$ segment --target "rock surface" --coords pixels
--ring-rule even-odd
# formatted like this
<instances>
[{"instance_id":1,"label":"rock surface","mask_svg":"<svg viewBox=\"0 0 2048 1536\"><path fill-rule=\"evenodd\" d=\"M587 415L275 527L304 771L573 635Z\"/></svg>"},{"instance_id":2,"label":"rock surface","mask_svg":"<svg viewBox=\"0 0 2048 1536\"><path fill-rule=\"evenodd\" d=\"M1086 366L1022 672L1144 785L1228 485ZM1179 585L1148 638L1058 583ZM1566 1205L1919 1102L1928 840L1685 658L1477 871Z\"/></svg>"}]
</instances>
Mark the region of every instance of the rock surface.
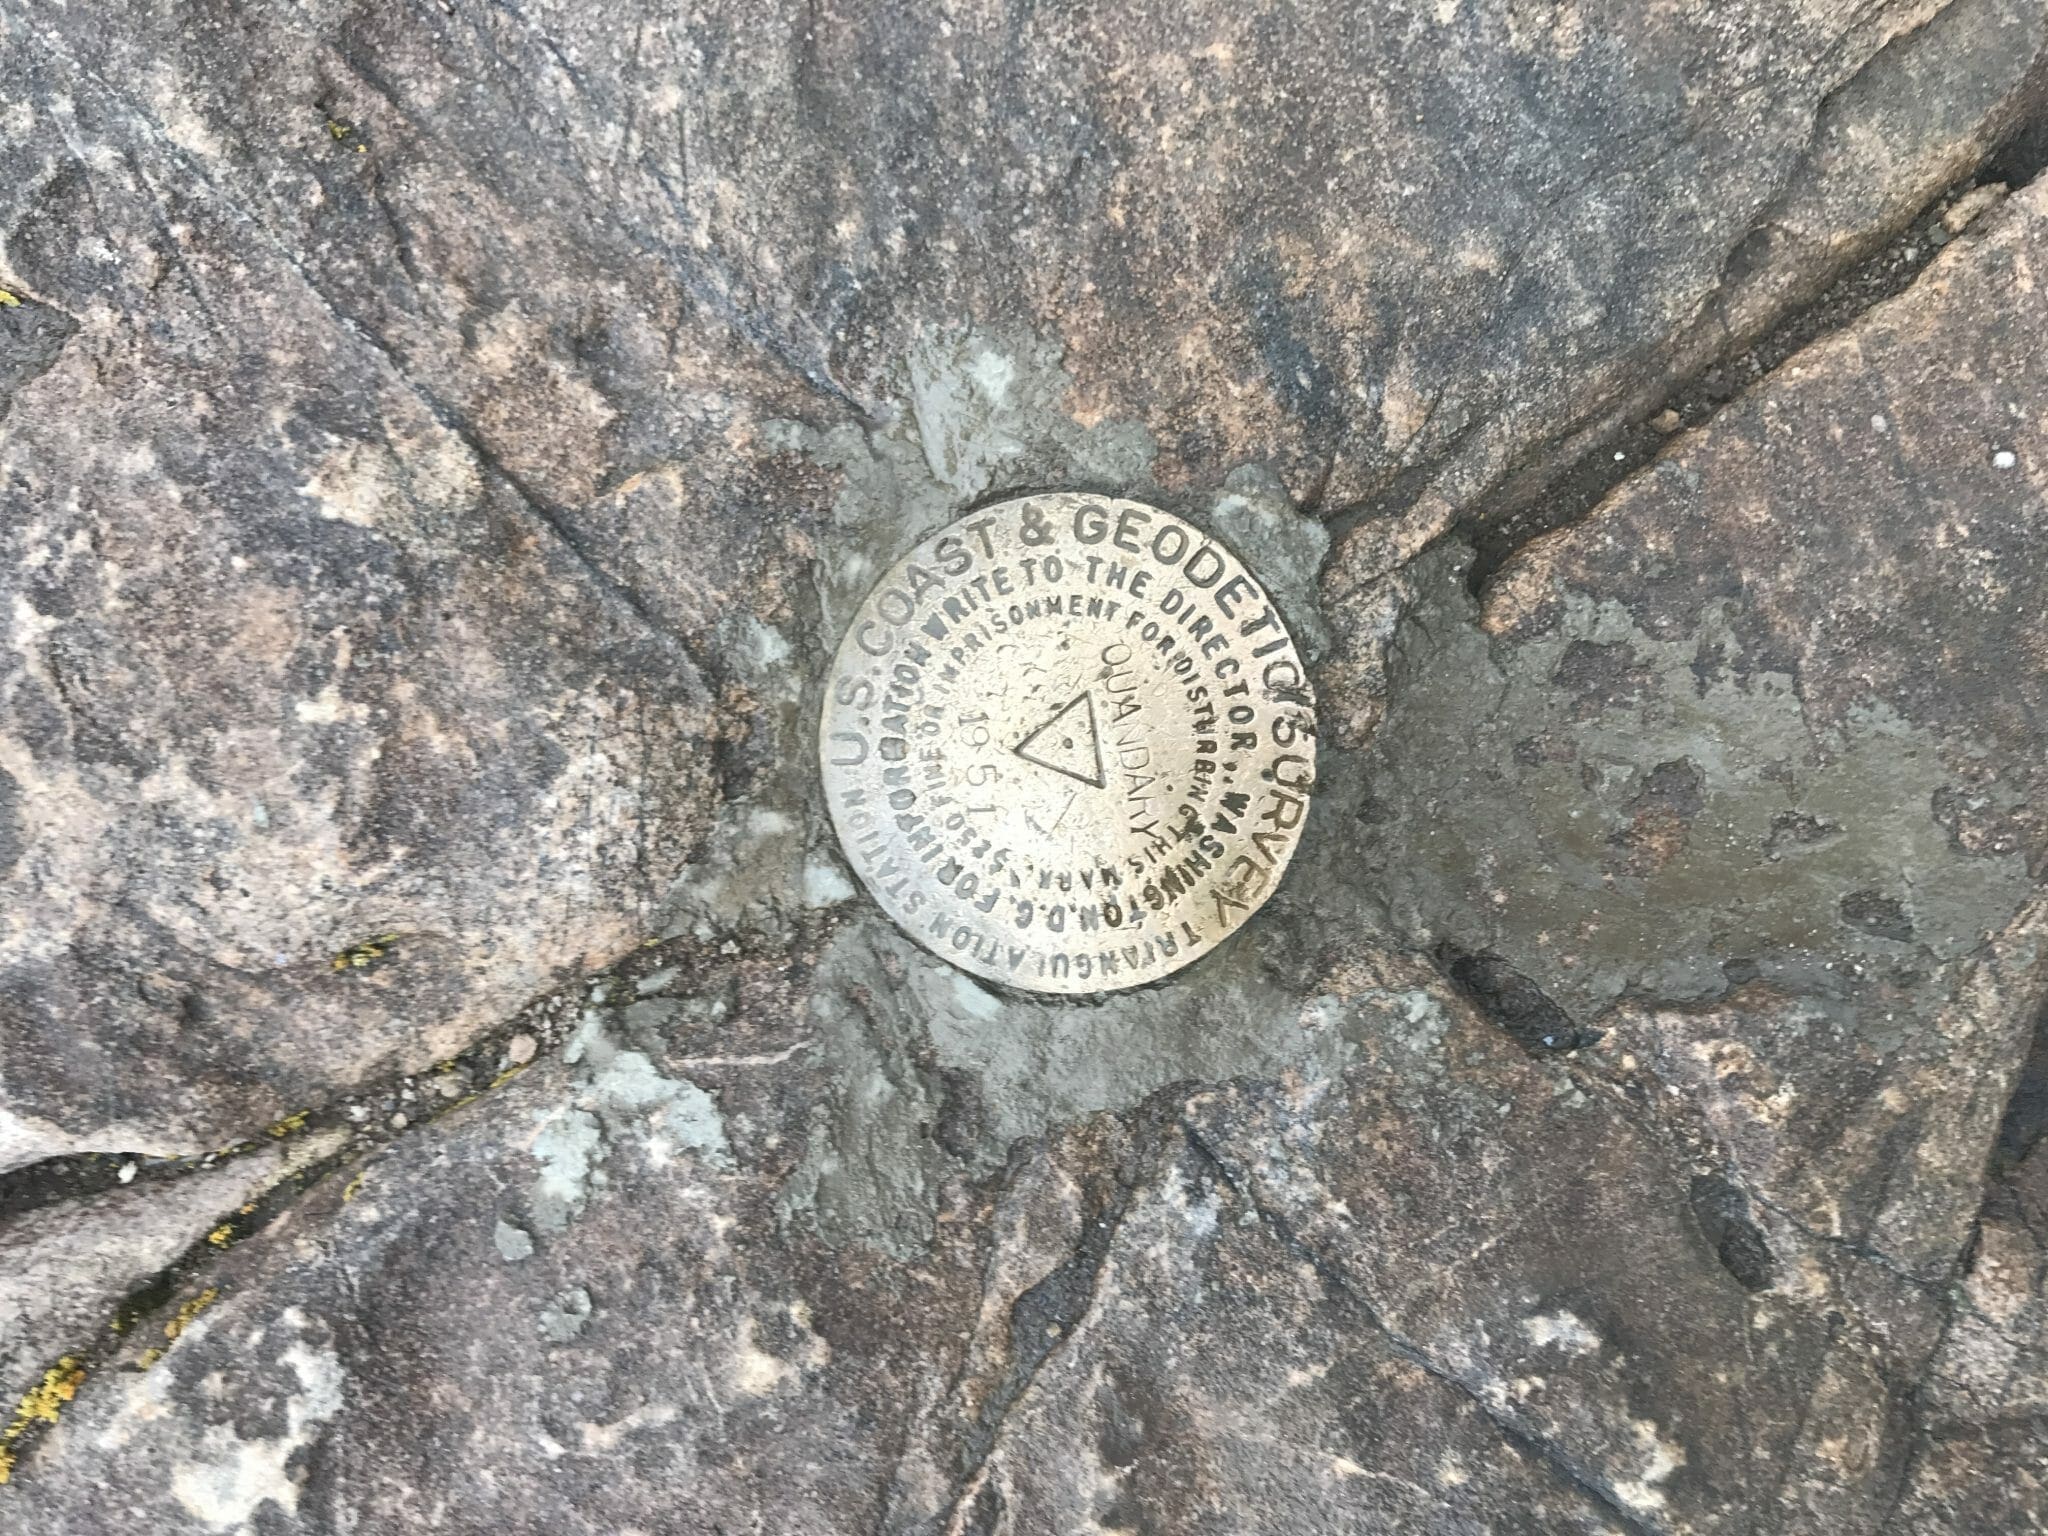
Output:
<instances>
[{"instance_id":1,"label":"rock surface","mask_svg":"<svg viewBox=\"0 0 2048 1536\"><path fill-rule=\"evenodd\" d=\"M1903 294L1803 350L1572 524L1477 575L1464 537L1526 515L1557 476L1923 213L2034 109L2048 8L2020 1L1609 6L850 12L452 4L73 8L0 18L18 172L0 190L0 434L11 623L0 669L0 1170L71 1154L203 1152L305 1110L307 1141L67 1200L71 1163L25 1169L0 1207L0 1256L15 1253L0 1525L51 1532L1335 1532L2030 1532L2048 1525L2046 742L2048 183L1954 201L1952 242ZM996 995L918 949L858 894L830 839L813 768L817 678L851 608L901 549L985 495L1038 485L1099 487L1172 505L1242 551L1319 665L1325 734L1313 823L1285 886L1248 931L1164 986L1079 1005Z\"/></svg>"},{"instance_id":2,"label":"rock surface","mask_svg":"<svg viewBox=\"0 0 2048 1536\"><path fill-rule=\"evenodd\" d=\"M768 691L815 669L839 602L933 519L1003 485L1102 483L1202 503L1247 465L1322 512L1389 495L1415 510L1358 524L1331 578L1338 607L1372 609L1358 590L1514 468L1792 304L1978 159L2015 111L2048 23L2034 0L1731 6L1700 16L1618 3L1527 14L1459 4L1361 19L1348 8L1164 7L1103 17L804 13L734 3L675 18L605 6L393 6L56 8L6 25L19 170L0 199L12 327L5 568L16 591L5 678L7 906L0 1163L84 1150L199 1151L377 1076L444 1058L550 984L658 932L715 807L756 794ZM1332 716L1371 718L1372 676ZM333 968L367 944L391 958Z\"/></svg>"},{"instance_id":3,"label":"rock surface","mask_svg":"<svg viewBox=\"0 0 2048 1536\"><path fill-rule=\"evenodd\" d=\"M0 1379L13 1386L35 1380L48 1364L110 1329L120 1332L163 1300L151 1292L190 1250L219 1246L262 1197L286 1179L340 1150L341 1138L331 1133L286 1143L272 1138L221 1163L209 1163L165 1181L115 1189L95 1197L39 1207L0 1223ZM132 1163L123 1171L131 1182L138 1172ZM208 1234L223 1234L209 1246Z\"/></svg>"}]
</instances>

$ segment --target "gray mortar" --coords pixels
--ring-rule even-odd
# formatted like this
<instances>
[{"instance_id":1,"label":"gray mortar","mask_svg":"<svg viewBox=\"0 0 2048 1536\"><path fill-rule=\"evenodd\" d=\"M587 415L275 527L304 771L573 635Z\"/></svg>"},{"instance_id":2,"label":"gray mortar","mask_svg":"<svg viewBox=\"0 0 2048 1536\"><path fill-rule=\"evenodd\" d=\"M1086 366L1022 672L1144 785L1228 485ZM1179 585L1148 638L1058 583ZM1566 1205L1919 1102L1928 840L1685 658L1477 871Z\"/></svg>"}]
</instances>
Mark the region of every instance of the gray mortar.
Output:
<instances>
[{"instance_id":1,"label":"gray mortar","mask_svg":"<svg viewBox=\"0 0 2048 1536\"><path fill-rule=\"evenodd\" d=\"M1014 1144L1092 1112L1126 1110L1171 1082L1341 1075L1368 1041L1396 1099L1423 1091L1442 1067L1443 1010L1423 992L1368 993L1349 1002L1310 993L1317 966L1350 948L1494 950L1579 1016L1591 1019L1623 992L1675 1001L1724 991L1734 961L1817 994L1880 1050L1896 1045L1904 994L1945 987L1944 970L2010 917L2027 890L2022 860L1962 853L1933 815L1945 778L1934 739L1875 709L1825 741L1809 732L1789 678L1744 668L1733 635L1719 618L1682 640L1654 641L1615 607L1573 602L1554 631L1521 643L1488 638L1463 580L1470 552L1448 545L1411 568L1415 597L1392 636L1387 723L1362 754L1322 743L1310 828L1281 892L1240 936L1161 985L1082 1001L1053 1001L987 988L933 958L851 892L817 797L809 736L815 689L784 717L791 735L769 797L730 810L718 880L757 893L750 911L793 911L823 888L846 912L811 985L809 1029L840 1087L814 1114L806 1155L777 1198L782 1217L835 1243L862 1242L905 1257L930 1243L937 1192L959 1165L992 1172ZM844 537L876 551L853 580L820 579L826 623L802 638L808 677L823 672L826 639L895 553L962 510L957 491L931 480L926 445L886 433L868 438L841 507ZM1293 509L1263 470L1244 468L1219 492L1210 520L1245 555L1313 652L1327 643L1315 589L1325 532ZM1660 764L1696 789L1676 852L1654 872L1630 873L1619 837ZM964 433L977 377L924 383L927 413L946 403L941 465L985 464L987 443L1022 440L991 410L978 417L987 439ZM1624 698L1583 699L1554 679L1573 646L1611 647L1628 672ZM1849 921L1843 900L1861 892L1895 899L1913 929L1906 940ZM1013 389L1043 387L963 349L958 369L993 371ZM1855 1006L1876 988L1892 988L1892 1010ZM1702 676L1695 659L1718 644L1723 670ZM641 1003L625 1012L637 1030L662 1025ZM1570 746L1548 756L1517 747L1539 738ZM878 498L914 486L892 509Z\"/></svg>"},{"instance_id":2,"label":"gray mortar","mask_svg":"<svg viewBox=\"0 0 2048 1536\"><path fill-rule=\"evenodd\" d=\"M1388 722L1363 755L1322 742L1310 827L1282 890L1241 936L1160 986L1073 1003L991 991L934 959L873 911L843 866L818 793L813 739L819 687L841 630L878 575L910 545L988 497L1037 485L1094 485L1165 502L1213 524L1269 587L1311 657L1329 649L1316 581L1329 541L1262 466L1240 466L1200 509L1150 483L1151 444L1124 423L1081 428L1062 413L1069 382L1054 351L1035 340L965 331L926 338L907 364L905 408L869 430L778 426L786 445L843 477L816 563L816 598L790 631L735 637L742 680L760 701L777 769L726 811L703 856L676 888L672 928L708 937L741 921L783 928L807 906L845 911L812 986L810 1027L841 1088L813 1117L807 1154L778 1197L783 1217L827 1237L909 1255L930 1242L936 1192L959 1163L992 1171L1014 1143L1091 1112L1125 1110L1172 1081L1341 1074L1363 1040L1425 1081L1442 1020L1404 994L1302 1003L1318 964L1349 946L1496 951L1583 1019L1627 992L1679 1000L1723 991L1732 961L1821 992L1882 1049L1905 1010L1855 1009L1865 988L1921 989L2015 910L2026 888L2018 857L1987 862L1958 852L1931 812L1944 778L1933 740L1876 711L1827 742L1809 734L1789 678L1748 672L1725 625L1678 641L1652 641L1615 609L1576 603L1552 633L1519 645L1488 639L1462 579L1470 554L1449 545L1411 567L1416 595L1393 637ZM1699 789L1677 853L1653 873L1629 873L1615 840L1658 765ZM1573 644L1624 648L1636 697L1580 707L1552 679ZM1854 924L1843 913L1849 897L1895 901L1913 927L1911 940L1884 937L1889 918ZM1517 745L1546 736L1570 746L1554 760L1519 761ZM1718 642L1726 671L1702 682L1694 659ZM1801 842L1773 824L1806 816L1823 834Z\"/></svg>"},{"instance_id":3,"label":"gray mortar","mask_svg":"<svg viewBox=\"0 0 2048 1536\"><path fill-rule=\"evenodd\" d=\"M812 989L811 1021L823 1050L852 1069L831 1118L812 1127L824 1137L783 1194L784 1214L813 1223L827 1239L870 1241L902 1254L930 1241L933 1191L955 1156L986 1172L998 1165L1010 1144L1094 1111L1128 1109L1168 1082L1276 1075L1292 1067L1327 1076L1340 1072L1350 1057L1352 1016L1302 1003L1300 950L1274 955L1255 942L1233 941L1162 984L1084 1002L1044 1000L992 991L926 953L879 915L866 913L837 933ZM1260 914L1248 933L1276 932L1287 919Z\"/></svg>"},{"instance_id":4,"label":"gray mortar","mask_svg":"<svg viewBox=\"0 0 2048 1536\"><path fill-rule=\"evenodd\" d=\"M2023 858L1964 853L1935 818L1936 793L1949 784L1936 737L1875 706L1827 737L1810 732L1789 676L1745 669L1738 640L1718 614L1685 638L1661 642L1638 630L1620 607L1573 595L1552 631L1523 643L1489 639L1463 580L1468 553L1447 547L1411 568L1419 597L1395 636L1389 712L1368 753L1364 880L1411 946L1493 950L1540 983L1569 1013L1590 1018L1625 991L1670 1001L1715 995L1748 967L1846 1005L1879 982L1914 989L1934 970L1971 952L2016 912L2028 890ZM1661 763L1697 779L1699 800L1676 854L1652 873L1629 872L1622 849L1631 806ZM1632 697L1579 704L1554 678L1574 644L1608 647ZM1887 937L1843 913L1859 894L1898 904L1912 937ZM1882 1049L1893 1043L1897 1007L1843 1012ZM1695 671L1696 660L1719 646L1720 667Z\"/></svg>"},{"instance_id":5,"label":"gray mortar","mask_svg":"<svg viewBox=\"0 0 2048 1536\"><path fill-rule=\"evenodd\" d=\"M707 851L676 889L674 928L708 936L742 921L784 927L807 906L844 910L811 990L809 1027L840 1088L814 1115L806 1156L778 1196L783 1217L826 1236L908 1255L930 1242L936 1192L958 1164L992 1171L1014 1143L1091 1112L1125 1110L1172 1081L1341 1074L1363 1042L1426 1079L1442 1020L1402 993L1302 1004L1318 966L1352 946L1496 951L1583 1019L1625 993L1684 1000L1725 990L1733 961L1820 993L1882 1049L1907 1009L1857 1009L1866 990L1928 988L2016 909L2026 890L2022 861L1962 854L1932 814L1945 778L1934 741L1888 714L1867 712L1831 741L1810 735L1789 678L1749 671L1722 620L1683 640L1653 641L1616 608L1572 603L1553 632L1520 644L1489 639L1462 580L1470 554L1447 545L1410 569L1417 596L1393 636L1388 721L1363 755L1322 742L1310 827L1282 890L1240 937L1161 985L1077 1003L984 988L930 956L873 911L844 868L819 797L812 740L819 688L841 629L878 575L908 546L987 497L1036 485L1096 485L1193 509L1246 557L1312 657L1329 649L1316 581L1329 541L1262 466L1240 466L1199 509L1149 483L1150 443L1128 425L1077 426L1060 411L1069 383L1054 352L1033 340L966 331L926 340L907 365L906 408L868 431L780 426L786 444L843 477L807 614L787 631L735 637L742 681L763 704L776 769L724 815ZM1661 764L1667 781L1698 785L1674 853L1654 871L1631 872L1619 837ZM1632 696L1585 701L1553 680L1572 646L1619 648ZM1718 643L1724 670L1703 678L1694 661ZM1820 830L1800 841L1780 818Z\"/></svg>"},{"instance_id":6,"label":"gray mortar","mask_svg":"<svg viewBox=\"0 0 2048 1536\"><path fill-rule=\"evenodd\" d=\"M1073 386L1054 348L1032 337L962 330L928 333L904 365L904 402L874 425L820 430L793 420L770 423L765 434L771 443L802 455L841 479L830 526L819 535L813 591L798 598L799 619L784 630L738 614L721 626L721 649L734 676L760 705L756 726L778 771L757 781L746 801L725 806L701 853L668 893L662 932L708 938L742 925L785 934L801 912L845 905L857 895L857 885L841 859L818 793L815 736L822 682L843 629L878 577L903 551L992 493L1049 485L1095 485L1159 501L1163 495L1150 476L1155 449L1143 428L1115 422L1084 428L1065 415L1060 404Z\"/></svg>"},{"instance_id":7,"label":"gray mortar","mask_svg":"<svg viewBox=\"0 0 2048 1536\"><path fill-rule=\"evenodd\" d=\"M873 911L843 864L818 791L814 739L819 687L841 632L879 575L911 545L983 500L1037 486L1092 487L1162 503L1217 528L1270 590L1311 658L1328 647L1315 585L1329 542L1326 529L1294 508L1269 468L1240 465L1205 500L1169 495L1150 479L1154 448L1143 428L1113 421L1084 427L1064 414L1071 383L1054 348L1035 338L962 329L927 334L906 362L904 407L868 430L778 424L780 442L842 477L831 526L819 543L814 604L786 640L795 655L742 645L743 682L765 701L780 772L724 815L706 853L676 888L672 929L707 936L738 920L781 925L804 907L843 907L850 919L831 942L813 988L811 1030L843 1089L812 1123L809 1152L780 1195L782 1213L837 1242L860 1240L906 1255L929 1242L935 1191L960 1158L984 1171L998 1165L1011 1143L1095 1110L1125 1110L1170 1081L1342 1070L1357 1031L1405 1016L1398 998L1351 1012L1299 1005L1318 952L1361 937L1365 918L1346 890L1346 773L1326 758L1308 835L1281 892L1245 935L1160 986L1083 1002L1054 1002L986 990L926 953Z\"/></svg>"},{"instance_id":8,"label":"gray mortar","mask_svg":"<svg viewBox=\"0 0 2048 1536\"><path fill-rule=\"evenodd\" d=\"M1245 465L1230 472L1212 506L1209 522L1249 566L1278 602L1298 647L1312 663L1328 651L1329 637L1319 602L1319 576L1331 542L1327 527L1295 508L1278 477L1265 465Z\"/></svg>"}]
</instances>

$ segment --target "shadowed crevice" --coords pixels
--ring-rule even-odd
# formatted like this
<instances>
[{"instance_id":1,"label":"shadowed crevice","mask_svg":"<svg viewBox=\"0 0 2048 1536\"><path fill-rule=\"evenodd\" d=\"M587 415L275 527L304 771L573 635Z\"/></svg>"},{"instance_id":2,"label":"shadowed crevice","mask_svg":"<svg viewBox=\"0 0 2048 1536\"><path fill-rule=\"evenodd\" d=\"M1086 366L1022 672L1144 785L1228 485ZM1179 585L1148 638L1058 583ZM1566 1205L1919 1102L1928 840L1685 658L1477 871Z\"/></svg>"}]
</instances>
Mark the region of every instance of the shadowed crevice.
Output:
<instances>
[{"instance_id":1,"label":"shadowed crevice","mask_svg":"<svg viewBox=\"0 0 2048 1536\"><path fill-rule=\"evenodd\" d=\"M2037 1019L2029 1049L2016 1078L1992 1150L1989 1173L1993 1182L2009 1177L2048 1134L2048 1007L2044 1007Z\"/></svg>"},{"instance_id":2,"label":"shadowed crevice","mask_svg":"<svg viewBox=\"0 0 2048 1536\"><path fill-rule=\"evenodd\" d=\"M1937 255L2008 194L2032 182L2048 162L2048 87L2038 67L2026 113L1970 177L1950 187L1919 212L1902 232L1837 278L1816 299L1784 316L1760 339L1681 378L1656 403L1592 441L1578 457L1536 482L1525 471L1511 471L1494 493L1475 502L1460 520L1459 531L1477 552L1466 577L1473 594L1482 596L1496 573L1528 543L1583 520L1622 484L1650 466L1675 434L1700 427L1800 351L1823 337L1853 325L1874 307L1908 290ZM1537 460L1563 445L1556 439L1531 456Z\"/></svg>"},{"instance_id":3,"label":"shadowed crevice","mask_svg":"<svg viewBox=\"0 0 2048 1536\"><path fill-rule=\"evenodd\" d=\"M62 310L1 289L6 298L0 301L0 420L6 419L17 393L52 368L79 327L76 320Z\"/></svg>"},{"instance_id":4,"label":"shadowed crevice","mask_svg":"<svg viewBox=\"0 0 2048 1536\"><path fill-rule=\"evenodd\" d=\"M1597 1043L1604 1032L1581 1027L1529 977L1493 953L1469 953L1444 944L1433 957L1456 988L1485 1017L1503 1029L1520 1046L1538 1056L1565 1053Z\"/></svg>"}]
</instances>

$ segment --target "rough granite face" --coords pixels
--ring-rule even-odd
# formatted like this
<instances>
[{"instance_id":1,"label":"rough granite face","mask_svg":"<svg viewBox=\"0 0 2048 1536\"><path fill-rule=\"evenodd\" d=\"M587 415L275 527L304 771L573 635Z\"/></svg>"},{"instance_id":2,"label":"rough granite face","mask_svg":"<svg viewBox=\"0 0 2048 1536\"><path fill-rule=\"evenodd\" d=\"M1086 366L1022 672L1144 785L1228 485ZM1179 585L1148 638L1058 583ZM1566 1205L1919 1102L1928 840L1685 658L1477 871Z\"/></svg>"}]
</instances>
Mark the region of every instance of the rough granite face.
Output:
<instances>
[{"instance_id":1,"label":"rough granite face","mask_svg":"<svg viewBox=\"0 0 2048 1536\"><path fill-rule=\"evenodd\" d=\"M1252 1533L1957 1533L2048 1530L2048 818L2047 183L1952 202L1956 238L1903 293L1799 352L1573 522L1488 569L1469 541L1540 509L1556 480L1942 200L2037 110L2048 10L2037 1L1075 8L820 11L452 3L68 7L0 17L13 173L0 184L0 884L0 1528L72 1533ZM915 540L994 495L1052 485L1143 497L1222 533L1273 593L1315 668L1323 731L1312 823L1282 890L1243 933L1163 985L1083 1003L1000 996L923 952L855 891L816 785L817 681L854 605Z\"/></svg>"}]
</instances>

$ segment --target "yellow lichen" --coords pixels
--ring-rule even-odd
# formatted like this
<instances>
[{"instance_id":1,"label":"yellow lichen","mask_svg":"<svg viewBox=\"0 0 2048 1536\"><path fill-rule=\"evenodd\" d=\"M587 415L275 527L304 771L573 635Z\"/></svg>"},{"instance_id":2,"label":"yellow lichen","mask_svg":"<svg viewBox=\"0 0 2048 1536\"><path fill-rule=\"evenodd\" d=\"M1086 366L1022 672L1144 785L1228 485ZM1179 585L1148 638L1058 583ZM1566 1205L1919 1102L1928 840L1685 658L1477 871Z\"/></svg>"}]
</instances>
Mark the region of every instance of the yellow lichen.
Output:
<instances>
[{"instance_id":1,"label":"yellow lichen","mask_svg":"<svg viewBox=\"0 0 2048 1536\"><path fill-rule=\"evenodd\" d=\"M352 1202L360 1192L367 1177L367 1172L359 1172L343 1190L341 1198L344 1203Z\"/></svg>"},{"instance_id":2,"label":"yellow lichen","mask_svg":"<svg viewBox=\"0 0 2048 1536\"><path fill-rule=\"evenodd\" d=\"M385 933L348 947L334 954L330 960L330 968L336 972L366 968L383 958L401 936L395 933Z\"/></svg>"},{"instance_id":3,"label":"yellow lichen","mask_svg":"<svg viewBox=\"0 0 2048 1536\"><path fill-rule=\"evenodd\" d=\"M68 1355L44 1373L41 1383L22 1397L7 1428L0 1430L0 1485L8 1482L15 1462L14 1446L38 1423L55 1424L64 1405L74 1399L87 1374L87 1367L77 1357Z\"/></svg>"},{"instance_id":4,"label":"yellow lichen","mask_svg":"<svg viewBox=\"0 0 2048 1536\"><path fill-rule=\"evenodd\" d=\"M137 1369L146 1372L164 1355L165 1349L161 1346L152 1346L143 1351L137 1361Z\"/></svg>"},{"instance_id":5,"label":"yellow lichen","mask_svg":"<svg viewBox=\"0 0 2048 1536\"><path fill-rule=\"evenodd\" d=\"M267 1128L267 1133L274 1138L282 1139L304 1128L310 1114L310 1110L301 1110L278 1120Z\"/></svg>"},{"instance_id":6,"label":"yellow lichen","mask_svg":"<svg viewBox=\"0 0 2048 1536\"><path fill-rule=\"evenodd\" d=\"M17 1409L16 1422L23 1426L36 1421L56 1423L63 1404L73 1400L86 1375L86 1368L75 1356L61 1357L57 1365L44 1373L41 1383L25 1395Z\"/></svg>"},{"instance_id":7,"label":"yellow lichen","mask_svg":"<svg viewBox=\"0 0 2048 1536\"><path fill-rule=\"evenodd\" d=\"M353 125L341 120L332 119L327 122L326 126L331 138L338 142L346 140L354 131Z\"/></svg>"},{"instance_id":8,"label":"yellow lichen","mask_svg":"<svg viewBox=\"0 0 2048 1536\"><path fill-rule=\"evenodd\" d=\"M530 1063L522 1063L508 1068L497 1075L489 1085L489 1090L494 1090L506 1084L525 1070Z\"/></svg>"},{"instance_id":9,"label":"yellow lichen","mask_svg":"<svg viewBox=\"0 0 2048 1536\"><path fill-rule=\"evenodd\" d=\"M174 1342L196 1318L216 1301L221 1294L220 1287L207 1287L180 1307L177 1313L165 1323L163 1331L166 1340Z\"/></svg>"},{"instance_id":10,"label":"yellow lichen","mask_svg":"<svg viewBox=\"0 0 2048 1536\"><path fill-rule=\"evenodd\" d=\"M229 1223L223 1223L208 1233L207 1238L208 1243L217 1247L226 1248L232 1240L234 1235L233 1225Z\"/></svg>"},{"instance_id":11,"label":"yellow lichen","mask_svg":"<svg viewBox=\"0 0 2048 1536\"><path fill-rule=\"evenodd\" d=\"M0 306L9 307L18 307L21 302L15 294L0 288Z\"/></svg>"}]
</instances>

